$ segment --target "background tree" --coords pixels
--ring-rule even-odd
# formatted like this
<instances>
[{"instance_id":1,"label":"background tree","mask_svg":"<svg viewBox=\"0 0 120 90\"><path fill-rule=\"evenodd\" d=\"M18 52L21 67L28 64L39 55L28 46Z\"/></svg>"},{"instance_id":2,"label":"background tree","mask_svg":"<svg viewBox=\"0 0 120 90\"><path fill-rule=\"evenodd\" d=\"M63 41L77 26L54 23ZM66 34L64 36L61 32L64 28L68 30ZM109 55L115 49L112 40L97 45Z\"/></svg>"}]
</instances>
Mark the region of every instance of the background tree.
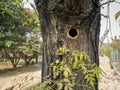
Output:
<instances>
[{"instance_id":1,"label":"background tree","mask_svg":"<svg viewBox=\"0 0 120 90\"><path fill-rule=\"evenodd\" d=\"M2 56L3 56L9 60L10 60L13 66L13 67L17 67L16 66L23 55L24 50L21 51L20 47L23 46L24 43L27 43L26 40L28 40L28 39L31 34L29 33L35 33L33 34L38 36L35 38L34 38L35 40L32 39L30 46L32 43L32 49L34 49L32 53L34 53L36 49L33 48L35 48L39 49L39 45L35 45L38 44L39 44L40 40L38 35L40 35L40 30L38 33L38 28L39 26L37 18L35 12L28 9L22 7L21 4L22 0L1 0L0 3L0 51L2 52ZM26 35L29 34L29 36ZM26 44L28 45L30 43ZM38 51L35 52L38 53ZM25 47L28 48L27 46Z\"/></svg>"},{"instance_id":2,"label":"background tree","mask_svg":"<svg viewBox=\"0 0 120 90\"><path fill-rule=\"evenodd\" d=\"M15 0L11 0L5 1L7 0L1 0L0 3L0 29L1 31L0 32L1 38L0 36L1 41L0 39L0 45L3 52L5 57L11 61L14 68L15 67L16 67L17 64L20 59L20 57L16 54L18 54L18 50L15 48L19 45L21 38L20 40L19 35L22 35L21 30L22 32L21 27L22 23L24 22L25 18L22 12L21 11L22 7L21 9L20 4L21 1L20 0L16 2L13 1ZM16 42L17 41L19 42Z\"/></svg>"},{"instance_id":3,"label":"background tree","mask_svg":"<svg viewBox=\"0 0 120 90\"><path fill-rule=\"evenodd\" d=\"M112 39L111 46L113 49L120 49L120 39L116 38L118 37L116 36Z\"/></svg>"},{"instance_id":4,"label":"background tree","mask_svg":"<svg viewBox=\"0 0 120 90\"><path fill-rule=\"evenodd\" d=\"M39 17L41 26L41 29L43 41L43 51L42 70L42 78L46 78L45 77L50 75L50 69L49 67L50 63L54 62L59 56L56 55L56 52L58 48L62 47L66 49L69 52L73 50L80 50L85 52L89 55L90 63L94 63L94 62L98 65L99 65L98 52L99 37L100 27L100 13L99 0L35 0L36 5L39 13ZM76 82L74 82L79 84L74 87L74 90L90 90L89 84L88 87L86 87L80 86L86 84L85 79L82 77L84 76L80 71L76 77ZM97 79L95 85L97 90Z\"/></svg>"},{"instance_id":5,"label":"background tree","mask_svg":"<svg viewBox=\"0 0 120 90\"><path fill-rule=\"evenodd\" d=\"M23 11L26 16L28 16L26 20L23 24L24 24L24 28L23 28L25 32L24 31L25 35L24 37L23 37L25 41L23 42L22 43L19 47L20 52L21 51L23 59L25 60L26 65L30 64L31 60L34 58L35 58L37 63L38 61L38 53L39 55L41 51L40 50L41 46L41 42L42 42L40 39L40 34L39 25L38 18L35 11L31 11L28 9L24 8Z\"/></svg>"}]
</instances>

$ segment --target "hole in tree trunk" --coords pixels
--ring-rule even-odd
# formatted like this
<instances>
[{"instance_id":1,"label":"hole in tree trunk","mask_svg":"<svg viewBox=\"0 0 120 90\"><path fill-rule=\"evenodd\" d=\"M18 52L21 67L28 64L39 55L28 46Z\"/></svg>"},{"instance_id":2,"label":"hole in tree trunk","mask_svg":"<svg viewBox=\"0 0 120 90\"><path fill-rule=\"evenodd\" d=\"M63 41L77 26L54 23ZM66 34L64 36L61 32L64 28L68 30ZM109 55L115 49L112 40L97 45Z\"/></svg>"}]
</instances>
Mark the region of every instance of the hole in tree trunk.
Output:
<instances>
[{"instance_id":1,"label":"hole in tree trunk","mask_svg":"<svg viewBox=\"0 0 120 90\"><path fill-rule=\"evenodd\" d=\"M69 28L67 35L68 33L68 37L73 38L71 39L77 38L77 37L79 33L77 29L75 28L71 28L70 30Z\"/></svg>"}]
</instances>

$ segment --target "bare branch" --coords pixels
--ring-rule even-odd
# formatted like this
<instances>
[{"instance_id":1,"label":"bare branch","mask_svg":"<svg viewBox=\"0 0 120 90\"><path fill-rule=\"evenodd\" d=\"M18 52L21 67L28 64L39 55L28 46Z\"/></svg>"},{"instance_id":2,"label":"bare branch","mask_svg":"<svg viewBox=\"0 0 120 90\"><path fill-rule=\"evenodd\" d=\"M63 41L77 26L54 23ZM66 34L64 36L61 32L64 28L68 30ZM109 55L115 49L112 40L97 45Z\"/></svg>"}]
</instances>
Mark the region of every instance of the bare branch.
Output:
<instances>
[{"instance_id":1,"label":"bare branch","mask_svg":"<svg viewBox=\"0 0 120 90\"><path fill-rule=\"evenodd\" d=\"M120 2L116 1L114 2L120 4Z\"/></svg>"},{"instance_id":2,"label":"bare branch","mask_svg":"<svg viewBox=\"0 0 120 90\"><path fill-rule=\"evenodd\" d=\"M98 6L100 7L109 3L115 2L115 0L112 0L108 1Z\"/></svg>"}]
</instances>

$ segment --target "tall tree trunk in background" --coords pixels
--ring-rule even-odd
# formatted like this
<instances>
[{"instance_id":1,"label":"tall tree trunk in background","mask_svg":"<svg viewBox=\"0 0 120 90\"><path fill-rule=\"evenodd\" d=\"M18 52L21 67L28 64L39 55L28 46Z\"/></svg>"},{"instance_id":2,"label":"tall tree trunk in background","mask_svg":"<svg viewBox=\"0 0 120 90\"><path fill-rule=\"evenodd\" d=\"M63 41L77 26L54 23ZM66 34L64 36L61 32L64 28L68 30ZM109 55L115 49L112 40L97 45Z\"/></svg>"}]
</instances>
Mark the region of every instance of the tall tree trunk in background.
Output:
<instances>
[{"instance_id":1,"label":"tall tree trunk in background","mask_svg":"<svg viewBox=\"0 0 120 90\"><path fill-rule=\"evenodd\" d=\"M55 60L56 56L56 51L59 47L63 46L65 49L70 50L78 50L85 51L89 56L92 64L94 62L98 64L96 65L99 65L98 52L99 37L100 29L100 15L99 4L99 0L35 0L35 3L37 7L39 13L39 17L41 25L41 29L43 41L43 51L42 70L42 77L48 76L50 74L49 65L51 63ZM77 77L77 81L79 78L79 83L81 84L85 84L85 81L82 75L78 75ZM84 88L79 86L75 86L74 90L91 90L88 88ZM96 90L97 90L97 84L96 86Z\"/></svg>"}]
</instances>

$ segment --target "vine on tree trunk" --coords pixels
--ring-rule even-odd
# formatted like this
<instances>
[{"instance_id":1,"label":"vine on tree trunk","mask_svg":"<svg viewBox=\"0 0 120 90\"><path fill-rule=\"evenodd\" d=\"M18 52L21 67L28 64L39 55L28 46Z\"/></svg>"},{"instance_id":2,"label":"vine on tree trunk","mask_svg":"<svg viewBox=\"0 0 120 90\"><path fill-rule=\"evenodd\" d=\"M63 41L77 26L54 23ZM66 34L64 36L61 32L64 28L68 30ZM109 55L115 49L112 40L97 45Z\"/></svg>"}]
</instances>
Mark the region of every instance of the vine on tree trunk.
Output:
<instances>
[{"instance_id":1,"label":"vine on tree trunk","mask_svg":"<svg viewBox=\"0 0 120 90\"><path fill-rule=\"evenodd\" d=\"M63 48L59 48L57 52L58 58L54 61L56 62L51 63L50 66L51 74L46 78L44 78L44 82L40 85L41 90L73 90L74 86L81 86L85 88L88 87L88 88L92 88L92 90L95 90L95 79L96 77L99 81L100 79L100 74L103 74L103 71L95 64L97 63L90 63L89 56L84 52L77 50L71 51L73 52L68 52ZM86 84L84 85L76 83L76 77L79 72L82 72L84 76L85 81L86 79Z\"/></svg>"}]
</instances>

